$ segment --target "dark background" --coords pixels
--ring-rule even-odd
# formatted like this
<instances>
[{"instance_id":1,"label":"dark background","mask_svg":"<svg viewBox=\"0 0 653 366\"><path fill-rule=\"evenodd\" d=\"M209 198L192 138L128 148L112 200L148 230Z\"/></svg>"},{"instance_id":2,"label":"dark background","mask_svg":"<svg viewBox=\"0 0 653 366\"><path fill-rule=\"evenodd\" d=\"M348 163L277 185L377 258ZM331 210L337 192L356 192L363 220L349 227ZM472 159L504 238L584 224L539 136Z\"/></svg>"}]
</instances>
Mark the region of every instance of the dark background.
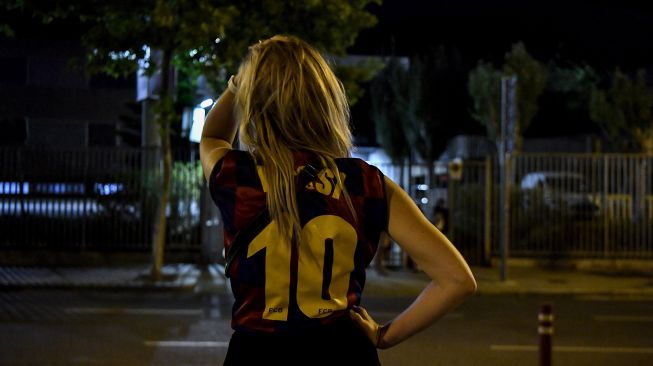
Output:
<instances>
[{"instance_id":1,"label":"dark background","mask_svg":"<svg viewBox=\"0 0 653 366\"><path fill-rule=\"evenodd\" d=\"M563 1L467 0L451 1L385 0L382 6L370 5L370 11L377 15L379 22L374 28L363 31L352 51L356 53L375 53L407 55L426 50L433 45L443 45L457 48L465 57L466 61L473 63L480 58L491 61L502 61L505 52L517 41L524 41L532 56L542 61L553 59L587 62L600 69L611 70L616 66L628 69L648 66L653 59L653 46L650 41L653 35L653 13L649 2L605 1Z\"/></svg>"},{"instance_id":2,"label":"dark background","mask_svg":"<svg viewBox=\"0 0 653 366\"><path fill-rule=\"evenodd\" d=\"M382 5L370 4L368 9L379 18L376 27L362 31L349 52L356 55L409 56L429 53L443 45L448 53L459 53L463 80L480 59L488 61L500 69L506 54L514 43L523 41L529 53L543 64L567 67L586 64L598 71L606 87L612 73L617 67L630 74L641 68L648 70L649 78L653 75L653 11L651 5L638 1L576 1L456 0L425 1L413 0L384 0ZM525 138L591 135L600 136L601 132L585 113L574 113L563 108L564 100L546 92L539 99L540 111L524 134ZM12 24L20 38L15 43L25 39L54 40L68 44L79 57L83 59L83 51L76 46L82 28L74 22L54 23L46 27L27 15L0 13L0 21ZM449 136L460 134L485 134L484 128L470 117L471 100L466 95L466 84L461 82L456 93L463 95L454 108L460 112L458 118L444 133ZM365 95L352 109L352 117L357 143L364 145L375 145L374 125L369 116L370 104L369 95ZM116 80L106 76L96 75L90 79L90 88L132 88L135 82L133 77ZM26 73L16 71L16 59L9 55L1 55L0 72L5 83ZM5 102L5 109L0 104L0 110L11 108ZM16 84L22 84L25 80L17 80Z\"/></svg>"},{"instance_id":3,"label":"dark background","mask_svg":"<svg viewBox=\"0 0 653 366\"><path fill-rule=\"evenodd\" d=\"M468 72L481 60L492 62L497 68L501 68L506 54L514 43L522 41L533 58L545 64L566 67L587 64L596 70L604 83L609 82L612 73L617 67L630 74L641 68L646 69L651 80L653 60L653 8L648 2L622 1L565 1L465 0L451 1L385 0L381 6L374 4L369 8L380 20L375 27L362 32L350 52L356 54L411 56L431 52L435 47L443 46L449 51L461 54L462 68ZM571 113L563 108L564 100L546 92L539 99L540 110L528 129L523 133L525 137L549 137L591 135L600 136L601 132L585 113ZM460 119L448 134L484 134L484 129L466 113L471 107L471 100L467 99L457 107L462 110ZM366 134L372 126L366 118L370 100L364 98L353 110L353 118L359 134Z\"/></svg>"}]
</instances>

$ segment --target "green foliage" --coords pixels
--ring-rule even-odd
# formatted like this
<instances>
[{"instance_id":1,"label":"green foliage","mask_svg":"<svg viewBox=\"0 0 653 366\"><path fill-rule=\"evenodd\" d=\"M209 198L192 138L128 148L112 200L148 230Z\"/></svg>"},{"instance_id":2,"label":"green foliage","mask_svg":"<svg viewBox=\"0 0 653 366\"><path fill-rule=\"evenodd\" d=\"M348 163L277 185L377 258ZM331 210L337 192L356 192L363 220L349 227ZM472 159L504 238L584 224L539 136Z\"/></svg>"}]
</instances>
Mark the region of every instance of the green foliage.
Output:
<instances>
[{"instance_id":1,"label":"green foliage","mask_svg":"<svg viewBox=\"0 0 653 366\"><path fill-rule=\"evenodd\" d=\"M546 86L547 80L547 70L544 65L530 56L527 51L523 43L519 42L513 46L511 51L506 56L506 61L503 68L504 75L517 75L517 97L518 119L518 127L521 132L525 131L536 114L538 109L537 101Z\"/></svg>"},{"instance_id":2,"label":"green foliage","mask_svg":"<svg viewBox=\"0 0 653 366\"><path fill-rule=\"evenodd\" d=\"M645 152L653 153L653 123L652 119L653 97L653 89L647 85L647 78L645 70L639 70L634 80L617 68L613 75L611 89L606 91L596 87L592 90L589 107L591 119L599 125L613 144L625 151Z\"/></svg>"},{"instance_id":3,"label":"green foliage","mask_svg":"<svg viewBox=\"0 0 653 366\"><path fill-rule=\"evenodd\" d=\"M237 51L242 55L248 45L259 39L266 38L279 33L294 34L304 39L326 53L338 55L344 55L347 48L353 44L359 32L376 24L376 18L365 9L371 3L381 4L381 0L289 0L285 1L267 0L246 0L235 2L241 14L232 28L233 32L227 32L232 40L237 39L245 41Z\"/></svg>"},{"instance_id":4,"label":"green foliage","mask_svg":"<svg viewBox=\"0 0 653 366\"><path fill-rule=\"evenodd\" d=\"M486 129L489 138L495 140L499 139L500 129L501 77L501 72L495 69L492 65L481 60L474 69L470 72L468 82L468 90L473 102L473 108L471 112L472 117L483 125Z\"/></svg>"},{"instance_id":5,"label":"green foliage","mask_svg":"<svg viewBox=\"0 0 653 366\"><path fill-rule=\"evenodd\" d=\"M190 211L192 202L200 202L201 194L201 190L203 186L204 178L201 166L198 160L194 162L174 162L172 167L171 178L171 189L168 204L170 208L170 214L168 221L171 232L188 234L199 222L192 222L188 218L193 216Z\"/></svg>"},{"instance_id":6,"label":"green foliage","mask_svg":"<svg viewBox=\"0 0 653 366\"><path fill-rule=\"evenodd\" d=\"M581 109L587 109L589 99L592 89L597 85L600 80L598 73L590 66L586 65L575 65L569 68L558 67L554 66L550 68L548 80L548 88L551 92L564 94L566 98L567 107L572 110Z\"/></svg>"},{"instance_id":7,"label":"green foliage","mask_svg":"<svg viewBox=\"0 0 653 366\"><path fill-rule=\"evenodd\" d=\"M198 202L200 195L204 178L201 166L199 161L189 162L176 161L172 163L171 172L171 191L168 204L172 204L178 200L185 200ZM161 185L161 173L156 164L152 164L144 168L144 172L134 170L133 174L140 179L141 189L145 197L152 199L156 198ZM153 154L157 152L150 149L149 153Z\"/></svg>"},{"instance_id":8,"label":"green foliage","mask_svg":"<svg viewBox=\"0 0 653 366\"><path fill-rule=\"evenodd\" d=\"M175 200L186 200L190 202L199 202L202 186L204 178L201 165L198 160L194 162L173 162L172 174L171 199L170 197L171 202Z\"/></svg>"},{"instance_id":9,"label":"green foliage","mask_svg":"<svg viewBox=\"0 0 653 366\"><path fill-rule=\"evenodd\" d=\"M105 72L114 76L130 75L141 65L147 67L148 73L152 74L159 70L161 61L154 50L169 51L172 55L172 63L191 78L203 73L217 92L223 90L227 80L226 74L234 73L248 46L257 41L281 33L297 35L313 44L325 53L342 56L361 30L373 26L377 19L365 9L371 3L380 4L381 0L293 0L285 1L263 0L246 0L240 1L214 0L87 0L82 2L70 0L5 0L4 8L29 13L47 24L59 19L71 19L83 23L88 31L80 36L87 51L87 70L92 73ZM371 70L343 72L342 81L351 88L352 102L361 95L359 83L370 79L366 74ZM2 33L10 34L11 30L8 26L1 26Z\"/></svg>"},{"instance_id":10,"label":"green foliage","mask_svg":"<svg viewBox=\"0 0 653 366\"><path fill-rule=\"evenodd\" d=\"M589 117L589 102L592 91L600 81L598 73L589 65L584 64L582 65L572 65L568 67L561 67L554 65L549 66L549 73L547 90L556 100L559 107L558 112L578 116L581 118Z\"/></svg>"},{"instance_id":11,"label":"green foliage","mask_svg":"<svg viewBox=\"0 0 653 366\"><path fill-rule=\"evenodd\" d=\"M271 37L276 34L286 34L295 35L309 42L325 54L336 55L344 55L348 47L352 46L359 32L376 24L376 18L365 9L371 3L380 4L381 0L289 0L285 1L267 0L244 0L242 1L232 1L239 14L224 31L225 36L216 48L216 54L221 55L222 63L204 69L203 73L216 90L223 90L228 78L220 75L226 70L228 74L234 73L238 64L250 45L259 40ZM338 75L344 84L349 87L350 101L353 104L361 94L359 90L360 71L351 71L339 70Z\"/></svg>"},{"instance_id":12,"label":"green foliage","mask_svg":"<svg viewBox=\"0 0 653 366\"><path fill-rule=\"evenodd\" d=\"M430 53L413 57L410 62L409 70L395 89L398 111L403 122L405 135L412 148L426 161L434 161L445 147L446 143L457 123L460 98L465 98L455 93L457 86L461 84L465 74L459 69L460 57L456 52L448 52L444 47L440 47Z\"/></svg>"},{"instance_id":13,"label":"green foliage","mask_svg":"<svg viewBox=\"0 0 653 366\"><path fill-rule=\"evenodd\" d=\"M527 129L538 110L538 99L546 87L547 79L547 71L544 65L530 56L522 42L513 45L511 51L506 54L506 59L501 72L490 64L480 61L475 69L470 72L468 83L468 91L473 100L473 108L471 112L472 117L478 121L486 128L489 138L497 141L500 135L501 81L501 76L517 75L517 121L515 134L517 142L516 149L520 149L521 134Z\"/></svg>"},{"instance_id":14,"label":"green foliage","mask_svg":"<svg viewBox=\"0 0 653 366\"><path fill-rule=\"evenodd\" d=\"M401 89L401 84L405 82L406 73L396 58L390 58L385 67L372 81L370 86L371 100L371 117L375 124L376 136L377 141L394 163L401 163L409 152L409 147L404 133L402 115L397 109L397 90Z\"/></svg>"},{"instance_id":15,"label":"green foliage","mask_svg":"<svg viewBox=\"0 0 653 366\"><path fill-rule=\"evenodd\" d=\"M451 188L455 190L454 207L451 208L450 224L455 228L456 235L463 234L466 239L472 239L476 243L482 243L483 238L484 210L484 203L485 188L482 184L474 183L465 183Z\"/></svg>"},{"instance_id":16,"label":"green foliage","mask_svg":"<svg viewBox=\"0 0 653 366\"><path fill-rule=\"evenodd\" d=\"M173 99L170 95L163 95L153 107L154 118L157 122L161 136L163 137L170 132L170 127L178 118Z\"/></svg>"},{"instance_id":17,"label":"green foliage","mask_svg":"<svg viewBox=\"0 0 653 366\"><path fill-rule=\"evenodd\" d=\"M407 100L401 104L405 105L404 111L404 130L407 138L410 144L418 153L423 158L430 160L434 160L435 156L433 156L430 141L432 127L437 127L430 124L430 116L423 113L429 108L423 104L426 102L431 102L429 92L430 79L428 74L431 60L421 57L415 57L411 59L409 73L407 79L409 84L404 84L407 95Z\"/></svg>"},{"instance_id":18,"label":"green foliage","mask_svg":"<svg viewBox=\"0 0 653 366\"><path fill-rule=\"evenodd\" d=\"M348 100L350 105L354 105L364 94L365 90L362 85L369 82L384 66L382 62L370 58L363 61L352 64L336 64L334 71L343 84L346 91Z\"/></svg>"},{"instance_id":19,"label":"green foliage","mask_svg":"<svg viewBox=\"0 0 653 366\"><path fill-rule=\"evenodd\" d=\"M0 35L3 35L8 38L12 38L16 35L15 34L13 30L9 25L0 23Z\"/></svg>"},{"instance_id":20,"label":"green foliage","mask_svg":"<svg viewBox=\"0 0 653 366\"><path fill-rule=\"evenodd\" d=\"M181 212L184 208L188 210L192 202L199 202L204 180L200 161L188 162L175 161L172 165L171 172L171 186L170 195L166 205L169 209L168 214L168 223L173 229L185 224L186 220L192 214ZM159 194L162 178L159 169L153 166L145 169L145 173L138 171L133 172L135 176L140 177L141 195L143 201L149 211L148 214L153 214Z\"/></svg>"}]
</instances>

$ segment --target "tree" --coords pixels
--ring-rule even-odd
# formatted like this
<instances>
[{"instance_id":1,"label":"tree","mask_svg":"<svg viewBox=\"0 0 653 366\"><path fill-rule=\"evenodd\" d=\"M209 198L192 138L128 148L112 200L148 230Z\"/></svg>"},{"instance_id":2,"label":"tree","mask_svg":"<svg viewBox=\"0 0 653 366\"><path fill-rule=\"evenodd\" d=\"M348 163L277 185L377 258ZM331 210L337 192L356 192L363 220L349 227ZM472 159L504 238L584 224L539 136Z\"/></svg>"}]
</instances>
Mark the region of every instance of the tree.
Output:
<instances>
[{"instance_id":1,"label":"tree","mask_svg":"<svg viewBox=\"0 0 653 366\"><path fill-rule=\"evenodd\" d=\"M278 33L296 34L330 54L343 55L361 30L374 24L377 19L365 10L367 4L381 0L312 0L268 1L246 0L239 1L219 0L102 0L75 1L71 0L6 0L4 8L26 12L37 17L46 25L60 19L72 19L80 22L84 29L81 40L86 50L86 67L89 72L105 72L114 76L131 75L141 67L150 75L160 74L161 81L153 109L162 144L163 174L153 242L153 257L152 274L154 278L161 278L166 227L166 206L170 192L172 162L170 140L171 126L177 119L171 74L174 65L190 77L204 74L218 90L223 90L227 75L233 72L250 44ZM13 30L3 25L0 30L9 36Z\"/></svg>"},{"instance_id":2,"label":"tree","mask_svg":"<svg viewBox=\"0 0 653 366\"><path fill-rule=\"evenodd\" d=\"M397 65L388 69L390 83L385 87L393 93L385 99L377 100L376 103L384 103L386 100L394 106L394 110L388 110L385 117L375 116L378 137L380 142L387 146L386 150L397 156L407 152L409 159L409 168L412 173L413 152L417 153L427 168L422 182L431 185L435 184L434 173L435 175L434 163L445 148L448 140L457 131L461 130L460 125L464 118L466 99L464 84L465 74L461 67L462 61L458 52L454 49L447 50L444 46L440 46L428 53L412 57L407 69ZM410 173L407 188L412 195L416 186L412 179L414 174ZM395 117L400 128L393 124ZM383 124L391 124L388 128Z\"/></svg>"},{"instance_id":3,"label":"tree","mask_svg":"<svg viewBox=\"0 0 653 366\"><path fill-rule=\"evenodd\" d=\"M517 88L516 92L517 100L517 120L514 133L516 151L521 151L523 133L528 127L538 111L538 99L546 87L547 79L547 71L546 66L534 59L528 53L523 43L520 42L512 46L511 52L506 55L506 62L503 68L504 75L517 75Z\"/></svg>"},{"instance_id":4,"label":"tree","mask_svg":"<svg viewBox=\"0 0 653 366\"><path fill-rule=\"evenodd\" d=\"M474 107L471 115L486 127L489 137L497 142L500 132L501 75L508 76L517 75L517 116L514 134L516 152L521 150L523 132L527 129L538 110L538 99L546 87L547 77L547 71L544 65L530 56L522 42L513 45L511 51L506 54L502 72L494 69L492 65L480 61L475 69L470 72L468 84L468 90L474 102Z\"/></svg>"},{"instance_id":5,"label":"tree","mask_svg":"<svg viewBox=\"0 0 653 366\"><path fill-rule=\"evenodd\" d=\"M492 65L481 60L477 64L476 68L470 71L468 82L468 90L473 102L473 107L470 112L473 118L481 123L486 129L488 137L492 140L499 141L501 124L500 116L501 92L500 88L502 75L500 71L495 69Z\"/></svg>"},{"instance_id":6,"label":"tree","mask_svg":"<svg viewBox=\"0 0 653 366\"><path fill-rule=\"evenodd\" d=\"M406 115L406 127L405 132L411 144L430 167L444 149L447 141L456 129L456 125L462 117L459 111L464 99L464 89L459 93L460 85L464 85L464 74L460 68L462 62L459 54L455 50L449 51L441 45L427 54L411 58L407 89L408 97L407 107L404 111Z\"/></svg>"},{"instance_id":7,"label":"tree","mask_svg":"<svg viewBox=\"0 0 653 366\"><path fill-rule=\"evenodd\" d=\"M392 57L387 60L385 67L375 77L370 84L369 88L371 105L370 108L370 116L374 124L376 139L377 142L390 158L393 164L398 164L400 168L399 175L400 179L399 184L405 187L404 176L404 161L410 152L409 146L404 131L402 115L398 110L397 105L397 95L400 90L404 90L403 84L405 84L406 71L400 61L397 57Z\"/></svg>"},{"instance_id":8,"label":"tree","mask_svg":"<svg viewBox=\"0 0 653 366\"><path fill-rule=\"evenodd\" d=\"M598 83L600 79L598 73L590 66L585 63L580 65L573 65L570 67L564 67L552 66L548 74L548 88L551 92L562 94L564 98L565 107L570 111L579 111L588 114L589 102L591 93Z\"/></svg>"},{"instance_id":9,"label":"tree","mask_svg":"<svg viewBox=\"0 0 653 366\"><path fill-rule=\"evenodd\" d=\"M336 61L334 71L338 77L342 82L347 93L347 98L350 105L355 105L365 93L365 90L363 84L369 83L374 76L384 67L383 63L374 59L370 58L359 62L340 62Z\"/></svg>"},{"instance_id":10,"label":"tree","mask_svg":"<svg viewBox=\"0 0 653 366\"><path fill-rule=\"evenodd\" d=\"M383 72L371 84L372 113L378 141L394 162L407 155L411 160L413 151L417 153L422 160L431 166L445 147L447 141L458 127L456 123L466 116L460 114L461 106L466 103L464 89L459 88L465 76L459 66L461 62L459 54L455 51L448 51L442 46L428 53L411 58L409 64L405 67L395 58L391 58ZM428 181L433 182L433 169L429 169Z\"/></svg>"},{"instance_id":11,"label":"tree","mask_svg":"<svg viewBox=\"0 0 653 366\"><path fill-rule=\"evenodd\" d=\"M409 154L409 148L403 128L401 115L397 109L397 90L402 90L401 84L405 82L403 79L406 73L399 61L395 58L390 58L385 67L372 81L370 86L371 108L371 117L375 124L376 140L394 163L403 163L404 158Z\"/></svg>"},{"instance_id":12,"label":"tree","mask_svg":"<svg viewBox=\"0 0 653 366\"><path fill-rule=\"evenodd\" d=\"M539 131L546 134L593 133L598 132L598 126L591 121L589 111L589 103L591 92L600 80L599 74L592 66L585 64L570 63L558 64L552 62L548 67L548 80L546 89L540 99L541 113L535 118L541 122L530 132ZM598 144L594 148L599 148Z\"/></svg>"},{"instance_id":13,"label":"tree","mask_svg":"<svg viewBox=\"0 0 653 366\"><path fill-rule=\"evenodd\" d=\"M624 151L644 152L649 154L653 153L653 122L652 118L653 98L653 89L647 85L647 78L645 70L638 70L634 80L617 68L614 73L610 90L603 90L599 88L594 88L591 94L589 107L591 119L597 123L615 146Z\"/></svg>"}]
</instances>

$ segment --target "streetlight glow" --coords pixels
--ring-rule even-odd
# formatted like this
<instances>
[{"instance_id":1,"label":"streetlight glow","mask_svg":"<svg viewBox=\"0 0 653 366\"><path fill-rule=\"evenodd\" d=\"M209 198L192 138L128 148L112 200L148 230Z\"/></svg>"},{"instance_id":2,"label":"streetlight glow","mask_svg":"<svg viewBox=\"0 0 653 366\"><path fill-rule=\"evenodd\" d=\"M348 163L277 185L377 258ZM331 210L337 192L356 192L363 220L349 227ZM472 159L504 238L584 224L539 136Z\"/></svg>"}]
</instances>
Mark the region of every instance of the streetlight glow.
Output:
<instances>
[{"instance_id":1,"label":"streetlight glow","mask_svg":"<svg viewBox=\"0 0 653 366\"><path fill-rule=\"evenodd\" d=\"M203 108L207 108L213 105L213 100L209 98L210 99L206 99L199 104L200 107Z\"/></svg>"}]
</instances>

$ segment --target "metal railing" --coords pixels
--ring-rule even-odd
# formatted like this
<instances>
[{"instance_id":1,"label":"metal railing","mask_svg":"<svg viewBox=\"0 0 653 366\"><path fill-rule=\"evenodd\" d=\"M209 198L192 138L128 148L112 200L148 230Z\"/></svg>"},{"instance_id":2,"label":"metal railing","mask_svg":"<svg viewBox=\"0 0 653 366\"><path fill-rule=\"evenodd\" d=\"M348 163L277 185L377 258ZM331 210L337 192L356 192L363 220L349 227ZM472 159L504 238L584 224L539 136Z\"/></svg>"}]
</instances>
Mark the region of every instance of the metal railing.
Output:
<instances>
[{"instance_id":1,"label":"metal railing","mask_svg":"<svg viewBox=\"0 0 653 366\"><path fill-rule=\"evenodd\" d=\"M509 240L511 255L522 256L551 256L555 258L575 257L594 258L653 258L653 156L630 154L523 154L513 157L512 187L510 220L512 228Z\"/></svg>"},{"instance_id":2,"label":"metal railing","mask_svg":"<svg viewBox=\"0 0 653 366\"><path fill-rule=\"evenodd\" d=\"M507 212L509 256L514 257L530 257L554 259L566 258L647 259L653 258L653 156L638 154L517 154L512 156L507 185L509 204ZM448 228L445 233L471 263L486 263L498 253L498 225L500 213L498 164L494 158L488 158L484 161L464 161L462 180L450 180L445 166L439 165L431 167L420 163L412 166L380 165L380 169L397 182L404 182L404 186L427 216L432 219L434 204L440 198L446 199L449 216Z\"/></svg>"},{"instance_id":3,"label":"metal railing","mask_svg":"<svg viewBox=\"0 0 653 366\"><path fill-rule=\"evenodd\" d=\"M123 250L148 251L151 245L154 216L157 208L160 179L159 151L154 149L98 148L90 149L38 149L19 147L1 147L0 155L0 249L25 249L34 248L84 250ZM512 157L509 171L508 248L511 257L566 258L653 258L653 156L626 154L519 154ZM408 191L428 218L433 219L436 201L444 201L448 211L447 227L443 230L471 263L486 263L498 252L499 184L497 164L492 158L482 161L465 161L461 180L450 180L446 165L378 165L382 171ZM202 199L206 194L199 162L184 157L174 161L171 195L167 207L167 250L201 251L202 232L201 223L210 219L202 216ZM405 259L399 247L393 247L389 260L390 265L401 266Z\"/></svg>"},{"instance_id":4,"label":"metal railing","mask_svg":"<svg viewBox=\"0 0 653 366\"><path fill-rule=\"evenodd\" d=\"M149 250L152 238L153 222L157 207L160 181L159 151L155 149L103 148L69 149L45 149L2 147L0 153L0 248L11 249L43 248L48 249L134 250L139 251ZM168 223L167 230L167 250L196 250L199 245L199 199L204 183L198 162L174 161L171 193L167 208Z\"/></svg>"}]
</instances>

